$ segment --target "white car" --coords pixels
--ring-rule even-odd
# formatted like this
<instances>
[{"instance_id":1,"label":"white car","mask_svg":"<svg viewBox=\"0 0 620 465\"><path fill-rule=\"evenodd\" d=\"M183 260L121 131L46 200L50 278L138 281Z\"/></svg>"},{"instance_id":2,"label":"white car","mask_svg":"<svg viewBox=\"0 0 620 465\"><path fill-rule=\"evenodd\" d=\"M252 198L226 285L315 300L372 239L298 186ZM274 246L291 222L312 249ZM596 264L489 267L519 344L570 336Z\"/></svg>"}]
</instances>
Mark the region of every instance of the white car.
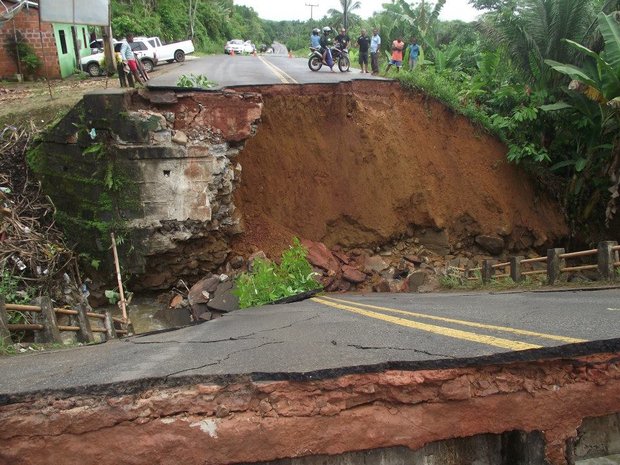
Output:
<instances>
[{"instance_id":1,"label":"white car","mask_svg":"<svg viewBox=\"0 0 620 465\"><path fill-rule=\"evenodd\" d=\"M244 49L244 43L242 40L238 39L235 39L228 41L225 46L224 51L225 54L231 54L233 51L235 54L239 54L243 53Z\"/></svg>"},{"instance_id":2,"label":"white car","mask_svg":"<svg viewBox=\"0 0 620 465\"><path fill-rule=\"evenodd\" d=\"M243 43L243 52L246 53L251 54L255 52L256 51L256 47L255 46L252 42L248 40Z\"/></svg>"}]
</instances>

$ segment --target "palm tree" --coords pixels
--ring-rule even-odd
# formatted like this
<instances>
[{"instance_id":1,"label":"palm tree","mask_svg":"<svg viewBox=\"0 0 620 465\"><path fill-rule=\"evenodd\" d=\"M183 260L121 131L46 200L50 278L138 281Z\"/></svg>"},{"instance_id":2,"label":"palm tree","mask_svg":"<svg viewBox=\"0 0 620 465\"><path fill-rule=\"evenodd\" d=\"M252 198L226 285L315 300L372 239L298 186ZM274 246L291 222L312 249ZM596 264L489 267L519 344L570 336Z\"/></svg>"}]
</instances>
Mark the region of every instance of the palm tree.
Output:
<instances>
[{"instance_id":1,"label":"palm tree","mask_svg":"<svg viewBox=\"0 0 620 465\"><path fill-rule=\"evenodd\" d=\"M327 14L337 21L335 24L343 24L348 31L348 20L351 19L360 20L359 16L354 14L353 11L361 8L361 2L358 0L354 1L350 0L340 0L342 10L334 9L328 9Z\"/></svg>"},{"instance_id":2,"label":"palm tree","mask_svg":"<svg viewBox=\"0 0 620 465\"><path fill-rule=\"evenodd\" d=\"M563 77L553 72L545 62L546 58L563 63L578 63L580 58L577 52L562 39L568 39L581 42L595 15L592 0L524 0L518 6L510 11L500 9L485 16L482 28L496 41L506 46L513 62L521 72L525 80L535 89L557 89Z\"/></svg>"}]
</instances>

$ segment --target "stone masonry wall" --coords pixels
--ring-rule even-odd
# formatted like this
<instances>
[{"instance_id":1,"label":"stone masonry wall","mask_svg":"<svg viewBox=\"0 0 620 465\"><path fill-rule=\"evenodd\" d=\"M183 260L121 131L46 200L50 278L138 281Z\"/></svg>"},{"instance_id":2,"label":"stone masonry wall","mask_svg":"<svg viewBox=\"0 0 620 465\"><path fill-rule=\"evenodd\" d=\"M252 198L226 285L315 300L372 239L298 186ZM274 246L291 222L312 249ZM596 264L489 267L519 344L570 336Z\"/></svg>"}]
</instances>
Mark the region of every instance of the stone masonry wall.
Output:
<instances>
[{"instance_id":1,"label":"stone masonry wall","mask_svg":"<svg viewBox=\"0 0 620 465\"><path fill-rule=\"evenodd\" d=\"M165 288L174 284L179 277L201 276L222 264L228 255L230 237L240 232L239 218L232 201L234 186L239 180L241 167L235 160L245 139L253 135L262 109L262 98L256 94L187 92L165 93L110 90L86 95L81 105L77 107L47 135L29 161L42 179L45 191L51 195L60 211L71 240L78 241L82 250L106 251L105 240L94 227L87 229L87 224L109 221L111 216L120 216L131 235L131 255L122 263L128 271L146 276L139 284L144 288ZM103 182L94 180L96 173L105 178L106 162L122 181L119 195L124 201L118 209L104 208L109 196ZM97 144L104 146L98 153L88 153Z\"/></svg>"},{"instance_id":2,"label":"stone masonry wall","mask_svg":"<svg viewBox=\"0 0 620 465\"><path fill-rule=\"evenodd\" d=\"M401 446L416 450L437 441L514 431L538 432L544 443L544 464L570 465L570 457L584 419L613 415L620 412L620 362L617 352L541 360L459 368L411 371L395 370L343 375L322 380L316 375L297 380L259 381L244 377L215 380L193 378L180 385L167 385L169 380L143 380L143 387L119 386L99 387L97 391L41 393L0 400L0 462L14 465L81 464L99 464L104 456L107 463L213 465L249 463L305 456L331 455Z\"/></svg>"}]
</instances>

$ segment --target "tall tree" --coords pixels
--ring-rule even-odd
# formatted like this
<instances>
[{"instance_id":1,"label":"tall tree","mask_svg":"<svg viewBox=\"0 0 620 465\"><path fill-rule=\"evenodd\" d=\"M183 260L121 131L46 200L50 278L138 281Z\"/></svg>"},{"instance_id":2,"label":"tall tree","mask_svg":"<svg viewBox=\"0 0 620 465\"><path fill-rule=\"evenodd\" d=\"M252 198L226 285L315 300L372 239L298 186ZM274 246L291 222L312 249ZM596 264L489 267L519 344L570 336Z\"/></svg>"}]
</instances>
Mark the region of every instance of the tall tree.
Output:
<instances>
[{"instance_id":1,"label":"tall tree","mask_svg":"<svg viewBox=\"0 0 620 465\"><path fill-rule=\"evenodd\" d=\"M355 23L359 21L360 17L354 13L355 10L359 10L361 7L361 2L357 0L340 0L341 10L337 9L329 9L327 12L328 15L332 17L336 26L340 24L344 25L344 27L348 29L351 23Z\"/></svg>"},{"instance_id":2,"label":"tall tree","mask_svg":"<svg viewBox=\"0 0 620 465\"><path fill-rule=\"evenodd\" d=\"M578 53L562 39L569 39L581 43L588 28L595 16L594 2L590 0L523 0L518 3L502 2L499 9L485 16L483 23L483 27L492 39L506 46L514 63L522 73L524 78L533 88L553 90L557 88L563 77L553 72L545 62L545 58L564 63L573 63L579 60Z\"/></svg>"}]
</instances>

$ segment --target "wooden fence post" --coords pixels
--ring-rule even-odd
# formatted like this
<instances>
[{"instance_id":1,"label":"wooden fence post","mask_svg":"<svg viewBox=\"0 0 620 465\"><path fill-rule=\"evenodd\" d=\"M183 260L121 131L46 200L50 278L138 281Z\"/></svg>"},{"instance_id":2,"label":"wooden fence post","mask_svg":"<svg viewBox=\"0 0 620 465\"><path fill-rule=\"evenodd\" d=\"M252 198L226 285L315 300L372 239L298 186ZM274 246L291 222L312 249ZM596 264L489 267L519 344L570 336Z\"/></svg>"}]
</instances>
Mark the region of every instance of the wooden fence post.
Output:
<instances>
[{"instance_id":1,"label":"wooden fence post","mask_svg":"<svg viewBox=\"0 0 620 465\"><path fill-rule=\"evenodd\" d=\"M94 342L94 338L89 318L87 315L87 311L86 304L82 302L78 306L77 310L78 314L77 315L79 330L77 333L77 338L79 342L85 343L89 343Z\"/></svg>"},{"instance_id":2,"label":"wooden fence post","mask_svg":"<svg viewBox=\"0 0 620 465\"><path fill-rule=\"evenodd\" d=\"M113 318L111 310L110 311L109 309L105 311L105 317L106 317L104 321L106 332L106 336L107 340L114 339L118 338L114 324Z\"/></svg>"},{"instance_id":3,"label":"wooden fence post","mask_svg":"<svg viewBox=\"0 0 620 465\"><path fill-rule=\"evenodd\" d=\"M522 281L521 268L521 261L525 257L519 256L510 257L510 275L512 280L516 283Z\"/></svg>"},{"instance_id":4,"label":"wooden fence post","mask_svg":"<svg viewBox=\"0 0 620 465\"><path fill-rule=\"evenodd\" d=\"M493 277L495 269L491 266L496 263L496 260L492 260L486 259L484 261L483 259L482 270L482 280L484 284L486 284L490 282Z\"/></svg>"},{"instance_id":5,"label":"wooden fence post","mask_svg":"<svg viewBox=\"0 0 620 465\"><path fill-rule=\"evenodd\" d=\"M617 245L617 241L603 241L598 243L598 251L597 256L599 273L602 279L609 280L616 280L616 275L614 265L616 252L611 249Z\"/></svg>"},{"instance_id":6,"label":"wooden fence post","mask_svg":"<svg viewBox=\"0 0 620 465\"><path fill-rule=\"evenodd\" d=\"M559 279L561 274L561 270L565 265L565 260L559 257L566 252L564 248L556 248L554 249L548 249L547 254L547 270L548 284L553 285Z\"/></svg>"},{"instance_id":7,"label":"wooden fence post","mask_svg":"<svg viewBox=\"0 0 620 465\"><path fill-rule=\"evenodd\" d=\"M41 313L39 313L40 323L44 326L43 330L35 332L35 342L46 343L62 343L62 339L59 331L55 312L54 312L52 300L48 297L42 297L37 299L41 309Z\"/></svg>"},{"instance_id":8,"label":"wooden fence post","mask_svg":"<svg viewBox=\"0 0 620 465\"><path fill-rule=\"evenodd\" d=\"M3 296L0 296L0 344L4 345L5 343L10 345L11 341L11 337L10 332L8 328L8 314L6 310L5 304L5 300Z\"/></svg>"}]
</instances>

